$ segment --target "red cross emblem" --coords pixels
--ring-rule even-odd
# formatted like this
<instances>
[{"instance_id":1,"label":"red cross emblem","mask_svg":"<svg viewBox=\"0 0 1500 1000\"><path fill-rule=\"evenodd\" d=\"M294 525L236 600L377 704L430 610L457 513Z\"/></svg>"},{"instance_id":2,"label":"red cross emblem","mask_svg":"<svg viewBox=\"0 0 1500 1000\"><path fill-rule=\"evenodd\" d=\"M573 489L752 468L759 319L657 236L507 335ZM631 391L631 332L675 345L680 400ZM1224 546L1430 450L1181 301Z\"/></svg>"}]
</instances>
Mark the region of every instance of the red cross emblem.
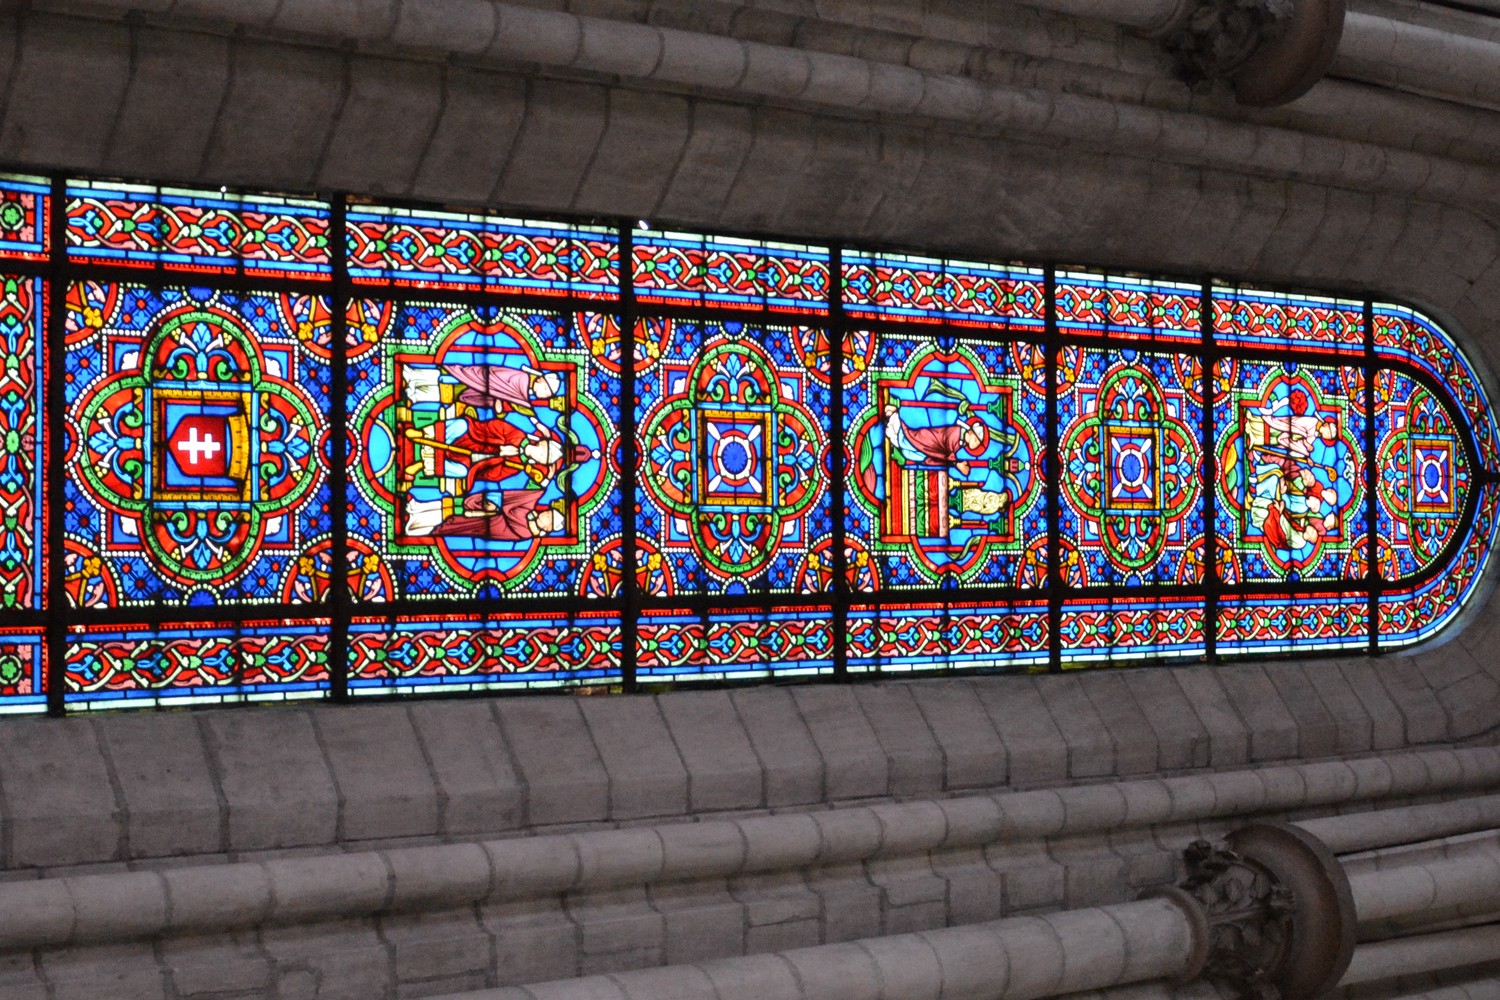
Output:
<instances>
[{"instance_id":1,"label":"red cross emblem","mask_svg":"<svg viewBox=\"0 0 1500 1000\"><path fill-rule=\"evenodd\" d=\"M168 447L179 468L188 476L223 477L229 469L230 437L226 419L220 416L192 415L178 421L168 442Z\"/></svg>"}]
</instances>

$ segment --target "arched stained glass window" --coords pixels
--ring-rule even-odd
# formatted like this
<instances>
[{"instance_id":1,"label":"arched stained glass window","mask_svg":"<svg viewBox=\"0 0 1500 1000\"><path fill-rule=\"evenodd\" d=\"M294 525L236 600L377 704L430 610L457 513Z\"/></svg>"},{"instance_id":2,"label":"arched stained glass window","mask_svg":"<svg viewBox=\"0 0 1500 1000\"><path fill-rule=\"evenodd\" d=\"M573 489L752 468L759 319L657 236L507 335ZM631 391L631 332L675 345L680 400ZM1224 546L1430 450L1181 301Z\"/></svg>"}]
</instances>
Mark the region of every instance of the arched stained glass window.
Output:
<instances>
[{"instance_id":1,"label":"arched stained glass window","mask_svg":"<svg viewBox=\"0 0 1500 1000\"><path fill-rule=\"evenodd\" d=\"M1396 649L1429 638L1454 618L1481 579L1495 535L1500 436L1476 371L1440 325L1405 306L1071 269L960 261L821 246L376 204L11 175L0 179L0 441L0 712L586 685L621 687L749 678L973 669L1039 671L1138 661L1213 662L1246 655Z\"/></svg>"}]
</instances>

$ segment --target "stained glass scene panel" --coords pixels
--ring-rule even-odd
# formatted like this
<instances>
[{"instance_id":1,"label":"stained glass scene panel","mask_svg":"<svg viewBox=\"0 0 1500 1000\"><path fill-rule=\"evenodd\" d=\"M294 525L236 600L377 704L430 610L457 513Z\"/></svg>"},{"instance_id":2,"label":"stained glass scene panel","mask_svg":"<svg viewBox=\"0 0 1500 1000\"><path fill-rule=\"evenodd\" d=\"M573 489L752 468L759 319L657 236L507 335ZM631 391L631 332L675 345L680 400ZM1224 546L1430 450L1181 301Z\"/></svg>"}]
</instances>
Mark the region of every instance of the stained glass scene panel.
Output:
<instances>
[{"instance_id":1,"label":"stained glass scene panel","mask_svg":"<svg viewBox=\"0 0 1500 1000\"><path fill-rule=\"evenodd\" d=\"M45 489L40 472L44 467L46 436L41 412L48 285L42 278L0 274L0 409L0 509L5 514L0 519L0 609L32 609L45 607L46 548L40 528L45 522Z\"/></svg>"},{"instance_id":2,"label":"stained glass scene panel","mask_svg":"<svg viewBox=\"0 0 1500 1000\"><path fill-rule=\"evenodd\" d=\"M0 258L43 261L47 259L50 246L50 185L45 178L17 175L0 175Z\"/></svg>"},{"instance_id":3,"label":"stained glass scene panel","mask_svg":"<svg viewBox=\"0 0 1500 1000\"><path fill-rule=\"evenodd\" d=\"M1045 328L1045 283L1042 269L893 254L873 254L850 250L843 254L843 305L847 316L870 319L900 319L918 322L977 326L1039 333Z\"/></svg>"},{"instance_id":4,"label":"stained glass scene panel","mask_svg":"<svg viewBox=\"0 0 1500 1000\"><path fill-rule=\"evenodd\" d=\"M636 674L641 683L723 680L821 675L833 673L832 609L826 605L784 610L748 609L694 611L682 609L647 610L639 622Z\"/></svg>"},{"instance_id":5,"label":"stained glass scene panel","mask_svg":"<svg viewBox=\"0 0 1500 1000\"><path fill-rule=\"evenodd\" d=\"M68 415L64 490L67 591L74 606L184 605L317 603L323 596L313 580L326 557L331 522L327 463L330 368L327 348L303 336L329 307L326 299L281 293L240 293L203 288L87 282L68 287L63 388Z\"/></svg>"},{"instance_id":6,"label":"stained glass scene panel","mask_svg":"<svg viewBox=\"0 0 1500 1000\"><path fill-rule=\"evenodd\" d=\"M1376 441L1377 561L1382 579L1396 580L1416 574L1432 564L1459 532L1474 476L1454 418L1443 398L1403 373L1384 369L1376 373L1375 437Z\"/></svg>"},{"instance_id":7,"label":"stained glass scene panel","mask_svg":"<svg viewBox=\"0 0 1500 1000\"><path fill-rule=\"evenodd\" d=\"M638 230L633 234L632 277L636 299L642 303L765 308L777 311L816 314L828 313L831 281L828 247L737 239L685 233Z\"/></svg>"},{"instance_id":8,"label":"stained glass scene panel","mask_svg":"<svg viewBox=\"0 0 1500 1000\"><path fill-rule=\"evenodd\" d=\"M995 343L947 335L918 332L868 334L869 362L844 384L848 481L847 534L851 559L869 568L857 580L861 590L875 590L972 584L1041 587L1047 567L1046 477L1044 460L1046 395L1044 355L1038 346L1027 342Z\"/></svg>"},{"instance_id":9,"label":"stained glass scene panel","mask_svg":"<svg viewBox=\"0 0 1500 1000\"><path fill-rule=\"evenodd\" d=\"M1490 483L1485 485L1478 499L1473 523L1452 561L1440 572L1417 586L1381 593L1379 605L1379 641L1382 648L1397 648L1423 641L1434 636L1457 616L1483 577L1495 545L1497 527L1500 523L1500 484Z\"/></svg>"},{"instance_id":10,"label":"stained glass scene panel","mask_svg":"<svg viewBox=\"0 0 1500 1000\"><path fill-rule=\"evenodd\" d=\"M349 275L355 282L423 288L459 288L610 299L618 297L620 260L617 232L610 228L432 210L353 205L347 210L345 234Z\"/></svg>"},{"instance_id":11,"label":"stained glass scene panel","mask_svg":"<svg viewBox=\"0 0 1500 1000\"><path fill-rule=\"evenodd\" d=\"M155 266L208 273L238 272L329 280L332 272L329 241L330 207L326 202L271 195L240 194L75 180L67 183L66 242L70 258L131 266Z\"/></svg>"},{"instance_id":12,"label":"stained glass scene panel","mask_svg":"<svg viewBox=\"0 0 1500 1000\"><path fill-rule=\"evenodd\" d=\"M47 679L44 637L39 629L7 627L0 639L0 716L39 713L46 710Z\"/></svg>"},{"instance_id":13,"label":"stained glass scene panel","mask_svg":"<svg viewBox=\"0 0 1500 1000\"><path fill-rule=\"evenodd\" d=\"M618 365L602 364L590 339L604 327L595 315L434 303L393 304L371 300L353 305L368 326L350 357L351 488L347 515L349 548L363 570L351 583L356 600L514 595L601 596L619 592L620 491L615 457L620 411Z\"/></svg>"},{"instance_id":14,"label":"stained glass scene panel","mask_svg":"<svg viewBox=\"0 0 1500 1000\"><path fill-rule=\"evenodd\" d=\"M1222 656L1363 649L1368 648L1370 633L1369 598L1367 593L1349 591L1314 594L1261 594L1222 598L1218 607L1217 652Z\"/></svg>"},{"instance_id":15,"label":"stained glass scene panel","mask_svg":"<svg viewBox=\"0 0 1500 1000\"><path fill-rule=\"evenodd\" d=\"M291 620L222 625L209 622L189 622L160 626L74 627L69 630L65 666L65 701L70 709L90 710L133 707L228 703L240 701L281 701L325 697L329 686L330 621L324 620Z\"/></svg>"},{"instance_id":16,"label":"stained glass scene panel","mask_svg":"<svg viewBox=\"0 0 1500 1000\"><path fill-rule=\"evenodd\" d=\"M1212 291L1213 335L1219 347L1236 346L1279 349L1290 347L1313 348L1355 355L1364 353L1365 330L1362 303L1323 297L1274 293L1256 290L1215 287Z\"/></svg>"},{"instance_id":17,"label":"stained glass scene panel","mask_svg":"<svg viewBox=\"0 0 1500 1000\"><path fill-rule=\"evenodd\" d=\"M830 401L823 333L815 329L741 323L674 320L660 324L661 353L637 375L636 424L640 450L637 526L640 565L654 568L649 591L662 596L701 593L807 592L828 587L824 572L832 529L828 476Z\"/></svg>"},{"instance_id":18,"label":"stained glass scene panel","mask_svg":"<svg viewBox=\"0 0 1500 1000\"><path fill-rule=\"evenodd\" d=\"M1203 597L1196 595L1182 598L1164 599L1112 596L1106 599L1065 600L1058 626L1063 667L1079 666L1101 662L1124 663L1149 659L1160 660L1200 657L1205 653L1206 614Z\"/></svg>"},{"instance_id":19,"label":"stained glass scene panel","mask_svg":"<svg viewBox=\"0 0 1500 1000\"><path fill-rule=\"evenodd\" d=\"M1059 271L1055 278L1054 294L1058 328L1065 332L1108 334L1113 339L1124 338L1197 345L1202 341L1202 286L1085 271Z\"/></svg>"},{"instance_id":20,"label":"stained glass scene panel","mask_svg":"<svg viewBox=\"0 0 1500 1000\"><path fill-rule=\"evenodd\" d=\"M1065 347L1059 371L1057 402L1061 477L1060 541L1064 564L1078 564L1075 585L1132 587L1152 583L1198 584L1203 578L1204 510L1201 476L1202 400L1201 364L1195 354L1165 354L1134 350Z\"/></svg>"},{"instance_id":21,"label":"stained glass scene panel","mask_svg":"<svg viewBox=\"0 0 1500 1000\"><path fill-rule=\"evenodd\" d=\"M1214 442L1217 458L1217 532L1220 539L1219 574L1223 582L1364 580L1367 538L1364 479L1364 377L1360 367L1224 359L1215 372Z\"/></svg>"},{"instance_id":22,"label":"stained glass scene panel","mask_svg":"<svg viewBox=\"0 0 1500 1000\"><path fill-rule=\"evenodd\" d=\"M479 618L468 616L421 616L384 619L359 617L352 623L349 641L349 689L353 695L429 694L619 683L620 677L620 619L616 613L587 612L570 615L496 612Z\"/></svg>"},{"instance_id":23,"label":"stained glass scene panel","mask_svg":"<svg viewBox=\"0 0 1500 1000\"><path fill-rule=\"evenodd\" d=\"M1373 337L1376 354L1381 357L1413 363L1429 372L1445 387L1467 419L1467 424L1474 436L1481 460L1489 469L1500 469L1500 435L1493 412L1481 381L1450 335L1425 315L1408 307L1375 302L1373 309Z\"/></svg>"},{"instance_id":24,"label":"stained glass scene panel","mask_svg":"<svg viewBox=\"0 0 1500 1000\"><path fill-rule=\"evenodd\" d=\"M1009 672L1045 669L1049 660L1049 611L1046 601L1021 601L1008 604L930 603L854 606L849 610L847 655L850 673L904 673L947 670L979 670Z\"/></svg>"}]
</instances>

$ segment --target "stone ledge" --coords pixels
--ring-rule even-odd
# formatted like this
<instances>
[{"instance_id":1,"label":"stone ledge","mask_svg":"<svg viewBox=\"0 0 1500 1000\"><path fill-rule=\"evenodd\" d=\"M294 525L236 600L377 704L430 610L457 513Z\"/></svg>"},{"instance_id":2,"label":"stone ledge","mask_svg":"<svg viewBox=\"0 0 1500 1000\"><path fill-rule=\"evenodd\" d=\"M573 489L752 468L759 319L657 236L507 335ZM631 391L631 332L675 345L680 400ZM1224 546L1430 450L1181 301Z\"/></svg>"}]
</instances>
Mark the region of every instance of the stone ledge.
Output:
<instances>
[{"instance_id":1,"label":"stone ledge","mask_svg":"<svg viewBox=\"0 0 1500 1000\"><path fill-rule=\"evenodd\" d=\"M541 901L568 893L570 898L707 880L745 881L861 865L891 906L947 900L946 883L930 868L932 858L982 850L992 867L1021 850L1048 850L1053 840L1068 876L1119 884L1126 855L1109 852L1108 872L1087 875L1102 845L1144 835L1143 856L1161 851L1153 832L1267 813L1280 814L1491 788L1500 782L1500 748L1479 747L1239 771L749 817L439 845L386 848L251 861L0 882L0 952L41 947L108 944L164 935L240 932L262 927ZM1493 818L1496 796L1462 809L1409 810L1435 832L1463 831ZM1366 816L1363 826L1385 833L1407 813ZM1059 904L1055 892L1035 905ZM1063 897L1076 906L1073 890L1064 886Z\"/></svg>"},{"instance_id":2,"label":"stone ledge","mask_svg":"<svg viewBox=\"0 0 1500 1000\"><path fill-rule=\"evenodd\" d=\"M1038 676L984 676L844 686L765 687L581 700L569 695L493 701L209 710L185 717L105 716L84 720L18 719L0 724L0 870L367 843L390 839L470 836L581 825L601 825L972 790L1061 786L1076 782L1436 746L1492 728L1500 686L1477 660L1455 671L1442 662L1445 647L1419 656ZM1406 724L1400 743L1385 737L1385 704ZM137 752L156 730L172 747L170 755Z\"/></svg>"}]
</instances>

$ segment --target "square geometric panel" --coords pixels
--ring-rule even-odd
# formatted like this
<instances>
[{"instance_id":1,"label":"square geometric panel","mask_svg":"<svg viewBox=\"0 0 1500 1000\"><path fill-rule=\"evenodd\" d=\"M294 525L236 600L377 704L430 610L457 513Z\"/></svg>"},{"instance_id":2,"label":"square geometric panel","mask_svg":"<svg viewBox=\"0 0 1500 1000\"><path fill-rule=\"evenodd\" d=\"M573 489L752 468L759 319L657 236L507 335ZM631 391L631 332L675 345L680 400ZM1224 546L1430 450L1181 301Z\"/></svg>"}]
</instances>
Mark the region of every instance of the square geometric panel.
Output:
<instances>
[{"instance_id":1,"label":"square geometric panel","mask_svg":"<svg viewBox=\"0 0 1500 1000\"><path fill-rule=\"evenodd\" d=\"M1454 453L1457 449L1454 440L1425 440L1413 438L1410 442L1410 467L1413 479L1412 508L1414 513L1447 516L1455 516L1458 510L1457 495L1453 488Z\"/></svg>"},{"instance_id":2,"label":"square geometric panel","mask_svg":"<svg viewBox=\"0 0 1500 1000\"><path fill-rule=\"evenodd\" d=\"M647 592L656 598L692 593L814 592L828 589L826 558L831 534L830 499L826 477L830 394L815 348L820 341L813 329L664 319L640 324L641 335L652 337L653 353L637 365L636 427L642 456L637 497L637 550Z\"/></svg>"},{"instance_id":3,"label":"square geometric panel","mask_svg":"<svg viewBox=\"0 0 1500 1000\"><path fill-rule=\"evenodd\" d=\"M50 185L45 178L11 175L0 175L0 258L31 260L47 260L50 245L50 212L51 208Z\"/></svg>"},{"instance_id":4,"label":"square geometric panel","mask_svg":"<svg viewBox=\"0 0 1500 1000\"><path fill-rule=\"evenodd\" d=\"M1159 353L1139 350L1064 346L1058 373L1057 414L1062 469L1060 522L1061 562L1072 583L1082 586L1132 586L1148 583L1196 584L1202 580L1204 532L1201 468L1202 407L1200 363L1192 355Z\"/></svg>"},{"instance_id":5,"label":"square geometric panel","mask_svg":"<svg viewBox=\"0 0 1500 1000\"><path fill-rule=\"evenodd\" d=\"M1135 424L1115 424L1106 422L1100 427L1104 440L1103 452L1107 456L1104 481L1105 513L1133 510L1160 511L1162 502L1160 454L1160 429L1154 426Z\"/></svg>"},{"instance_id":6,"label":"square geometric panel","mask_svg":"<svg viewBox=\"0 0 1500 1000\"><path fill-rule=\"evenodd\" d=\"M315 603L324 599L313 568L329 545L330 503L326 457L331 369L327 349L308 333L327 300L301 295L85 282L69 286L64 391L71 433L65 470L67 591L75 606Z\"/></svg>"},{"instance_id":7,"label":"square geometric panel","mask_svg":"<svg viewBox=\"0 0 1500 1000\"><path fill-rule=\"evenodd\" d=\"M45 711L47 690L45 637L41 629L8 627L0 641L0 716L16 714L33 714Z\"/></svg>"},{"instance_id":8,"label":"square geometric panel","mask_svg":"<svg viewBox=\"0 0 1500 1000\"><path fill-rule=\"evenodd\" d=\"M777 421L775 411L749 412L699 410L694 412L694 435L700 443L698 497L699 507L719 505L747 505L770 508L777 505L776 480L769 475L769 443L773 441Z\"/></svg>"}]
</instances>

